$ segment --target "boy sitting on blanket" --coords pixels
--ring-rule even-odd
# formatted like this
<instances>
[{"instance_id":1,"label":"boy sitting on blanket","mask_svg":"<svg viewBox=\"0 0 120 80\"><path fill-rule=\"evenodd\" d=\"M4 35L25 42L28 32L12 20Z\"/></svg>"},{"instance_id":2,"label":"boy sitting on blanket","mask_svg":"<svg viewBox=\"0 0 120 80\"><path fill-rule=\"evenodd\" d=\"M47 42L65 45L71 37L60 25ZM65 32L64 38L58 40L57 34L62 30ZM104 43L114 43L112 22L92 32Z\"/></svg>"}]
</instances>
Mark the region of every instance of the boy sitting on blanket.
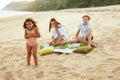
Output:
<instances>
[{"instance_id":1,"label":"boy sitting on blanket","mask_svg":"<svg viewBox=\"0 0 120 80\"><path fill-rule=\"evenodd\" d=\"M93 39L93 38L91 26L89 22L90 18L90 16L86 15L85 15L81 18L83 19L83 23L81 23L79 24L78 29L76 34L76 38L69 41L70 42L82 42L88 45L89 46L91 46L95 48L96 47L97 47L94 43L93 44L91 40ZM80 32L80 37L79 35Z\"/></svg>"}]
</instances>

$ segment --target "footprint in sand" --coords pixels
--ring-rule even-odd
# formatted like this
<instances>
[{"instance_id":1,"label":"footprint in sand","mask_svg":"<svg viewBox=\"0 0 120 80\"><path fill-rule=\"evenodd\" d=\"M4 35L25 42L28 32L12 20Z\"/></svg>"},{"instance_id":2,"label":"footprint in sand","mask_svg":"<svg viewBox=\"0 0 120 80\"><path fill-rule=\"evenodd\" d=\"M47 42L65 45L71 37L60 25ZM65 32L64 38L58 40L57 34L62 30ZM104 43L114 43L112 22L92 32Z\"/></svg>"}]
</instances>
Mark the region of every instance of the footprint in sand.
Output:
<instances>
[{"instance_id":1,"label":"footprint in sand","mask_svg":"<svg viewBox=\"0 0 120 80\"><path fill-rule=\"evenodd\" d=\"M6 73L2 74L3 80L15 80L12 73L10 72L4 72Z\"/></svg>"},{"instance_id":2,"label":"footprint in sand","mask_svg":"<svg viewBox=\"0 0 120 80\"><path fill-rule=\"evenodd\" d=\"M115 63L120 63L120 59L111 58L107 58L108 61Z\"/></svg>"},{"instance_id":3,"label":"footprint in sand","mask_svg":"<svg viewBox=\"0 0 120 80\"><path fill-rule=\"evenodd\" d=\"M96 70L100 70L99 71L104 73L105 72L109 70L109 66L111 65L105 64L99 64L96 68L98 69Z\"/></svg>"},{"instance_id":4,"label":"footprint in sand","mask_svg":"<svg viewBox=\"0 0 120 80\"><path fill-rule=\"evenodd\" d=\"M86 68L83 72L87 74L90 73L91 74L92 73L96 73L97 71L97 69L93 68Z\"/></svg>"},{"instance_id":5,"label":"footprint in sand","mask_svg":"<svg viewBox=\"0 0 120 80\"><path fill-rule=\"evenodd\" d=\"M44 73L45 72L41 71L37 73L36 74L36 78L40 78L44 77Z\"/></svg>"},{"instance_id":6,"label":"footprint in sand","mask_svg":"<svg viewBox=\"0 0 120 80\"><path fill-rule=\"evenodd\" d=\"M120 66L118 67L111 72L114 74L115 80L120 80Z\"/></svg>"},{"instance_id":7,"label":"footprint in sand","mask_svg":"<svg viewBox=\"0 0 120 80\"><path fill-rule=\"evenodd\" d=\"M0 46L0 49L2 49L2 46Z\"/></svg>"},{"instance_id":8,"label":"footprint in sand","mask_svg":"<svg viewBox=\"0 0 120 80\"><path fill-rule=\"evenodd\" d=\"M120 76L120 67L118 67L112 71L112 73L117 74Z\"/></svg>"},{"instance_id":9,"label":"footprint in sand","mask_svg":"<svg viewBox=\"0 0 120 80\"><path fill-rule=\"evenodd\" d=\"M3 66L0 70L4 71L8 69L7 68L6 66Z\"/></svg>"},{"instance_id":10,"label":"footprint in sand","mask_svg":"<svg viewBox=\"0 0 120 80\"><path fill-rule=\"evenodd\" d=\"M18 78L19 77L23 76L22 75L22 70L23 69L17 71Z\"/></svg>"}]
</instances>

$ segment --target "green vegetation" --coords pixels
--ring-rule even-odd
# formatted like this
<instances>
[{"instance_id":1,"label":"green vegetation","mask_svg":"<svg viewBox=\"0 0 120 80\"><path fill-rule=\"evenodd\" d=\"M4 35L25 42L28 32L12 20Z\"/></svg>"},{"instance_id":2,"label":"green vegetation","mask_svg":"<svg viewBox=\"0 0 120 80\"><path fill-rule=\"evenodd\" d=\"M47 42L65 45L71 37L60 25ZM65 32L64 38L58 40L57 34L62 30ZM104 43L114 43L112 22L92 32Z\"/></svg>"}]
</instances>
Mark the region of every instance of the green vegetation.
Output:
<instances>
[{"instance_id":1,"label":"green vegetation","mask_svg":"<svg viewBox=\"0 0 120 80\"><path fill-rule=\"evenodd\" d=\"M66 44L64 45L57 46L60 48L58 49L64 49L68 48L68 44Z\"/></svg>"},{"instance_id":2,"label":"green vegetation","mask_svg":"<svg viewBox=\"0 0 120 80\"><path fill-rule=\"evenodd\" d=\"M120 4L120 0L36 0L33 2L23 2L25 1L21 2L14 2L8 5L8 7L7 5L5 9L17 10L21 10L34 11L40 11L55 10L63 9L74 8L78 8L89 7L104 6L111 5Z\"/></svg>"},{"instance_id":3,"label":"green vegetation","mask_svg":"<svg viewBox=\"0 0 120 80\"><path fill-rule=\"evenodd\" d=\"M33 2L31 8L29 9L36 11L51 10L57 10L61 9L76 8L89 7L94 6L92 7L97 6L104 6L111 5L120 4L120 0L35 0L34 4Z\"/></svg>"},{"instance_id":4,"label":"green vegetation","mask_svg":"<svg viewBox=\"0 0 120 80\"><path fill-rule=\"evenodd\" d=\"M79 43L81 44L78 46L82 47L87 45L84 43Z\"/></svg>"}]
</instances>

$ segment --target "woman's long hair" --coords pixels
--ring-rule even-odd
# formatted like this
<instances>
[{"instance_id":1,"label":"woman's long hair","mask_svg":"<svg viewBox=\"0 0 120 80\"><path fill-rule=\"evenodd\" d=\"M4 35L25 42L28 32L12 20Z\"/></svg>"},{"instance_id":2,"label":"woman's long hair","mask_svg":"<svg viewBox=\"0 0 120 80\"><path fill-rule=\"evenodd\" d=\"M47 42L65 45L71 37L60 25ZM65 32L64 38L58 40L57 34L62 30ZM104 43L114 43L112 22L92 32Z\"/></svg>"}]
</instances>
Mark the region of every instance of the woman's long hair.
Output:
<instances>
[{"instance_id":1,"label":"woman's long hair","mask_svg":"<svg viewBox=\"0 0 120 80\"><path fill-rule=\"evenodd\" d=\"M54 18L51 18L49 25L49 33L51 30L51 26L52 28L51 22L54 21L55 21L57 25L56 24L57 28L60 23Z\"/></svg>"}]
</instances>

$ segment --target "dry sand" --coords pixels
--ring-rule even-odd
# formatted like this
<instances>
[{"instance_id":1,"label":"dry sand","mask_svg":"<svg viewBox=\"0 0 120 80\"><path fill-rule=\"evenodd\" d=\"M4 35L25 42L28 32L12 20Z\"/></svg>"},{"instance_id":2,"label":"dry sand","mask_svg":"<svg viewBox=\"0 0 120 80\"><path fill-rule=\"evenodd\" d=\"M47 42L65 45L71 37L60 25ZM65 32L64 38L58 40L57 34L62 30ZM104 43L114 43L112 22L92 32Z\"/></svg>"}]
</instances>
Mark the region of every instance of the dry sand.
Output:
<instances>
[{"instance_id":1,"label":"dry sand","mask_svg":"<svg viewBox=\"0 0 120 80\"><path fill-rule=\"evenodd\" d=\"M120 80L120 5L115 5L117 6L99 7L93 8L71 9L62 10L56 11L36 12L28 15L14 16L1 19L0 20L0 80ZM33 57L31 60L32 65L27 67L26 62L26 52L24 35L24 31L22 27L23 23L26 18L30 17L37 21L42 37L37 41L41 44L49 42L51 38L49 33L48 30L49 22L50 18L54 17L55 18L64 25L70 38L74 36L76 32L77 28L77 25L82 21L81 17L86 14L91 16L90 24L91 22L93 30L94 37L94 41L96 41L100 43L98 48L95 48L93 51L86 55L80 54L73 54L65 55L67 54L58 55L54 54L43 56L38 55L39 62L39 66L38 67L34 67Z\"/></svg>"}]
</instances>

